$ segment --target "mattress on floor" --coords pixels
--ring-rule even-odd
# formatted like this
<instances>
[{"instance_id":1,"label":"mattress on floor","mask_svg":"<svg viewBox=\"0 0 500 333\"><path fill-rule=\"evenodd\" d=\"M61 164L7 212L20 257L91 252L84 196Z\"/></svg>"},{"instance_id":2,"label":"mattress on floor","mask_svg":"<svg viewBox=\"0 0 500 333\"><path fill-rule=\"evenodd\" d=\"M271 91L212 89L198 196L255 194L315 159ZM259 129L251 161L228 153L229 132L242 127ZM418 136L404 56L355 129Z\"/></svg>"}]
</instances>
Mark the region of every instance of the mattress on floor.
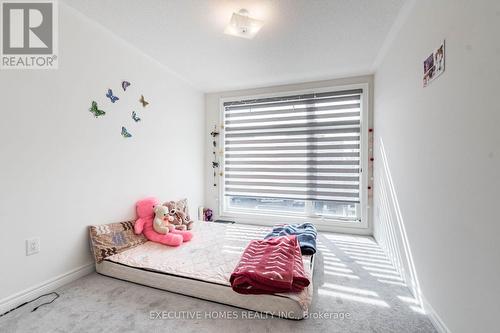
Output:
<instances>
[{"instance_id":1,"label":"mattress on floor","mask_svg":"<svg viewBox=\"0 0 500 333\"><path fill-rule=\"evenodd\" d=\"M229 277L236 266L244 249L251 239L262 239L272 228L238 224L225 224L197 222L193 230L194 236L191 241L183 244L179 247L169 247L152 242L147 242L125 251L108 257L103 261L96 264L96 270L101 274L161 289L251 310L268 313L282 317L294 319L302 319L307 313L312 300L312 274L313 256L303 256L304 268L310 279L311 284L300 293L282 293L270 295L243 295L235 292L230 288Z\"/></svg>"}]
</instances>

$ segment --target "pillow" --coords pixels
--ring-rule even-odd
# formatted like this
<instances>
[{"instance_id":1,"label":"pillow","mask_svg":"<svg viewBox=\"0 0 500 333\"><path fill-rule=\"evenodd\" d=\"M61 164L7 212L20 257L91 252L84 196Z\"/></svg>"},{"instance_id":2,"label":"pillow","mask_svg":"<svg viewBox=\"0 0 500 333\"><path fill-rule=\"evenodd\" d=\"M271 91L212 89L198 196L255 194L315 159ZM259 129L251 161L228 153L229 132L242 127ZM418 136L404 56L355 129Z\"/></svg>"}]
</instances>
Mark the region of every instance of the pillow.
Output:
<instances>
[{"instance_id":1,"label":"pillow","mask_svg":"<svg viewBox=\"0 0 500 333\"><path fill-rule=\"evenodd\" d=\"M91 247L96 263L103 261L107 257L124 251L135 246L145 243L147 240L142 234L137 236L134 232L134 221L126 221L124 222L113 223L107 224L90 226L89 228Z\"/></svg>"}]
</instances>

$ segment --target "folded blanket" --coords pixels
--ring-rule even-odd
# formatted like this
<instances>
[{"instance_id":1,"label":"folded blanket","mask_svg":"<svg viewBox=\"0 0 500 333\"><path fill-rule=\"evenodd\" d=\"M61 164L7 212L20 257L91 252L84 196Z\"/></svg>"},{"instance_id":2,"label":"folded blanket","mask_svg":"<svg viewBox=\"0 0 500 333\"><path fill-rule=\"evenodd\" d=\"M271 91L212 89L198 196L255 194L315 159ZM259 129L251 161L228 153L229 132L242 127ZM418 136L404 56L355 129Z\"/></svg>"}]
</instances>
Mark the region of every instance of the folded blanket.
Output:
<instances>
[{"instance_id":1,"label":"folded blanket","mask_svg":"<svg viewBox=\"0 0 500 333\"><path fill-rule=\"evenodd\" d=\"M233 290L242 294L268 294L284 292L299 292L309 285L310 281L306 275L304 269L300 250L296 236L285 236L264 240L252 240L244 251L240 260L230 277L230 282Z\"/></svg>"},{"instance_id":2,"label":"folded blanket","mask_svg":"<svg viewBox=\"0 0 500 333\"><path fill-rule=\"evenodd\" d=\"M317 234L316 227L311 223L305 223L301 224L291 225L275 226L272 231L272 232L267 235L265 239L281 236L290 235L296 235L298 239L300 245L301 253L305 255L311 255L316 253L316 240Z\"/></svg>"}]
</instances>

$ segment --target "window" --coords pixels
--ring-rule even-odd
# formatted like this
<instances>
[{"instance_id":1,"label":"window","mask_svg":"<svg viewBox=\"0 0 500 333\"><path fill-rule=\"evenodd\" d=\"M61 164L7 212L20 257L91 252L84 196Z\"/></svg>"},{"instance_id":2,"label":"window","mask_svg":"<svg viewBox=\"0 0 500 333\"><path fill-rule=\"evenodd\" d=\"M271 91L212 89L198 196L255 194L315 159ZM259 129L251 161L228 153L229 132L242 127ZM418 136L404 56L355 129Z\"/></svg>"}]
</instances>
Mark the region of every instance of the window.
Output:
<instances>
[{"instance_id":1,"label":"window","mask_svg":"<svg viewBox=\"0 0 500 333\"><path fill-rule=\"evenodd\" d=\"M347 90L223 102L224 133L223 137L224 157L224 178L222 190L224 212L239 212L278 215L311 216L337 219L356 222L361 220L362 179L361 175L362 109L363 89Z\"/></svg>"}]
</instances>

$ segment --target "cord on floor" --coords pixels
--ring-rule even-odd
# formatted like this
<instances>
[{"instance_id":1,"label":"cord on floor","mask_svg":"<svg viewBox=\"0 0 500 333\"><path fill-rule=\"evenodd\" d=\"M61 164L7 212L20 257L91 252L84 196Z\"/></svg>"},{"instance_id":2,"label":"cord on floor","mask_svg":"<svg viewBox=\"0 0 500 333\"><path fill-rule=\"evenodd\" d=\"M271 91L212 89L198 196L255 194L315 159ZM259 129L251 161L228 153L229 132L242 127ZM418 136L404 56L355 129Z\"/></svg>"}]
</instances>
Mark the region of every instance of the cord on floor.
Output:
<instances>
[{"instance_id":1,"label":"cord on floor","mask_svg":"<svg viewBox=\"0 0 500 333\"><path fill-rule=\"evenodd\" d=\"M0 314L0 318L1 317L13 311L22 307L39 299L46 296L53 295L55 296L51 301L43 303L39 305L30 311L33 312L35 311L42 306L47 305L53 303L56 299L60 297L60 295L56 292L52 292L50 293L44 294L32 300L28 301L25 302L12 309L2 314Z\"/></svg>"}]
</instances>

